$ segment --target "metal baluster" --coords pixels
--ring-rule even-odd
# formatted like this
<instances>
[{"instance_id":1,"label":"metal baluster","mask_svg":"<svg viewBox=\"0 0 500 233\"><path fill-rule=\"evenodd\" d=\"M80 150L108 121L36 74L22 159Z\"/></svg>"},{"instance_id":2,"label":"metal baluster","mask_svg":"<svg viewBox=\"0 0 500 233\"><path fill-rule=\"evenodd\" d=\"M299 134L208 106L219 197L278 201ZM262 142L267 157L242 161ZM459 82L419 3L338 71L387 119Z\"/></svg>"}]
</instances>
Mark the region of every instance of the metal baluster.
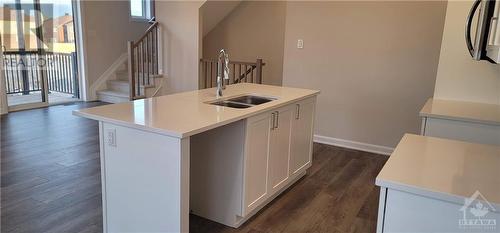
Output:
<instances>
[{"instance_id":1,"label":"metal baluster","mask_svg":"<svg viewBox=\"0 0 500 233\"><path fill-rule=\"evenodd\" d=\"M141 57L139 52L141 47L137 46L137 72L136 72L137 77L136 81L137 79L136 87L137 95L140 95L140 75L139 70L140 72L140 67Z\"/></svg>"},{"instance_id":2,"label":"metal baluster","mask_svg":"<svg viewBox=\"0 0 500 233\"><path fill-rule=\"evenodd\" d=\"M63 93L67 92L66 91L66 81L64 73L64 57L60 54L58 54L59 60L59 71L61 83L61 87L59 91Z\"/></svg>"},{"instance_id":3,"label":"metal baluster","mask_svg":"<svg viewBox=\"0 0 500 233\"><path fill-rule=\"evenodd\" d=\"M66 54L65 53L66 61L66 71L67 77L66 77L68 81L68 94L74 93L73 92L73 81L71 77L70 60L70 55Z\"/></svg>"},{"instance_id":4,"label":"metal baluster","mask_svg":"<svg viewBox=\"0 0 500 233\"><path fill-rule=\"evenodd\" d=\"M69 73L69 68L68 64L69 64L68 56L65 54L63 55L64 63L64 77L66 85L66 93L71 93L71 81Z\"/></svg>"},{"instance_id":5,"label":"metal baluster","mask_svg":"<svg viewBox=\"0 0 500 233\"><path fill-rule=\"evenodd\" d=\"M252 64L251 69L251 73L250 77L251 79L251 83L255 82L254 81L254 67Z\"/></svg>"},{"instance_id":6,"label":"metal baluster","mask_svg":"<svg viewBox=\"0 0 500 233\"><path fill-rule=\"evenodd\" d=\"M209 61L210 69L209 68L210 72L209 75L209 79L207 80L210 85L208 88L211 88L212 86L212 78L213 66L211 61Z\"/></svg>"},{"instance_id":7,"label":"metal baluster","mask_svg":"<svg viewBox=\"0 0 500 233\"><path fill-rule=\"evenodd\" d=\"M12 55L10 55L11 59L10 58L11 62L11 68L12 84L12 89L14 93L17 92L16 87L16 81L18 79L13 76L16 76L17 77L17 68L14 68L13 64L12 63ZM18 58L16 57L18 56L14 55L14 59L16 59ZM14 71L16 71L16 75L14 75ZM16 64L17 64L17 60L16 60Z\"/></svg>"},{"instance_id":8,"label":"metal baluster","mask_svg":"<svg viewBox=\"0 0 500 233\"><path fill-rule=\"evenodd\" d=\"M155 69L155 74L159 74L158 65L158 53L161 51L158 51L158 27L155 27L154 34L155 35L154 38L155 39L154 46L155 46L154 50L155 58L154 56L155 63L154 61Z\"/></svg>"},{"instance_id":9,"label":"metal baluster","mask_svg":"<svg viewBox=\"0 0 500 233\"><path fill-rule=\"evenodd\" d=\"M242 68L243 70L243 66L244 65L240 64L240 75L238 77L238 81L240 84L242 79L243 79L242 75L243 75L241 72Z\"/></svg>"},{"instance_id":10,"label":"metal baluster","mask_svg":"<svg viewBox=\"0 0 500 233\"><path fill-rule=\"evenodd\" d=\"M57 54L53 54L54 64L54 72L56 84L56 87L54 91L59 91L61 86L61 84L59 74L59 60Z\"/></svg>"},{"instance_id":11,"label":"metal baluster","mask_svg":"<svg viewBox=\"0 0 500 233\"><path fill-rule=\"evenodd\" d=\"M232 66L233 80L232 82L233 84L237 82L235 81L236 79L236 73L235 66L236 66L233 62Z\"/></svg>"},{"instance_id":12,"label":"metal baluster","mask_svg":"<svg viewBox=\"0 0 500 233\"><path fill-rule=\"evenodd\" d=\"M202 63L204 72L203 79L204 84L204 88L207 88L207 82L208 68L207 64L204 60Z\"/></svg>"},{"instance_id":13,"label":"metal baluster","mask_svg":"<svg viewBox=\"0 0 500 233\"><path fill-rule=\"evenodd\" d=\"M64 93L65 91L65 86L64 69L64 62L63 58L61 54L57 54L59 62L58 63L59 67L58 71L59 73L59 77L61 85L59 91Z\"/></svg>"},{"instance_id":14,"label":"metal baluster","mask_svg":"<svg viewBox=\"0 0 500 233\"><path fill-rule=\"evenodd\" d=\"M45 54L46 70L49 87L48 87L49 89L48 90L49 92L53 90L55 85L54 83L53 72L53 68L52 63L53 65L52 59L50 55L51 54Z\"/></svg>"},{"instance_id":15,"label":"metal baluster","mask_svg":"<svg viewBox=\"0 0 500 233\"><path fill-rule=\"evenodd\" d=\"M144 53L145 61L145 81L144 85L149 85L149 49L148 34L146 34L146 37L144 39L145 54Z\"/></svg>"},{"instance_id":16,"label":"metal baluster","mask_svg":"<svg viewBox=\"0 0 500 233\"><path fill-rule=\"evenodd\" d=\"M69 93L70 91L70 81L68 73L67 65L68 65L67 57L64 53L64 55L61 55L63 59L63 71L62 69L64 76L63 74L65 85L65 93Z\"/></svg>"}]
</instances>

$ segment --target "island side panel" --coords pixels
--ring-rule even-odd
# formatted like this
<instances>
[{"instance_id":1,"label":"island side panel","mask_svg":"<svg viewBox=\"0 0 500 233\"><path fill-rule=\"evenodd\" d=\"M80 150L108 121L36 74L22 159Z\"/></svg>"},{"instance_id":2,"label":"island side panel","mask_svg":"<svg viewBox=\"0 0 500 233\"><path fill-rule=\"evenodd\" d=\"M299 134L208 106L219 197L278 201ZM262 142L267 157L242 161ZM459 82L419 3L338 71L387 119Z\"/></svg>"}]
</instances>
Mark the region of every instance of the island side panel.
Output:
<instances>
[{"instance_id":1,"label":"island side panel","mask_svg":"<svg viewBox=\"0 0 500 233\"><path fill-rule=\"evenodd\" d=\"M100 126L101 156L103 171L103 208L104 232L189 232L189 138L180 139L103 122ZM111 140L114 133L115 140Z\"/></svg>"},{"instance_id":2,"label":"island side panel","mask_svg":"<svg viewBox=\"0 0 500 233\"><path fill-rule=\"evenodd\" d=\"M242 214L242 207L243 187L244 183L243 174L245 138L245 120L241 120L236 122L223 126L192 136L190 140L190 150L191 154L190 159L190 205L191 213L235 228Z\"/></svg>"},{"instance_id":3,"label":"island side panel","mask_svg":"<svg viewBox=\"0 0 500 233\"><path fill-rule=\"evenodd\" d=\"M104 139L103 126L103 122L99 120L99 130L100 162L101 183L101 188L102 208L103 228L103 232L106 233L108 232L106 227L107 225L107 220L106 215L107 217L106 206L106 180L105 170L104 149Z\"/></svg>"}]
</instances>

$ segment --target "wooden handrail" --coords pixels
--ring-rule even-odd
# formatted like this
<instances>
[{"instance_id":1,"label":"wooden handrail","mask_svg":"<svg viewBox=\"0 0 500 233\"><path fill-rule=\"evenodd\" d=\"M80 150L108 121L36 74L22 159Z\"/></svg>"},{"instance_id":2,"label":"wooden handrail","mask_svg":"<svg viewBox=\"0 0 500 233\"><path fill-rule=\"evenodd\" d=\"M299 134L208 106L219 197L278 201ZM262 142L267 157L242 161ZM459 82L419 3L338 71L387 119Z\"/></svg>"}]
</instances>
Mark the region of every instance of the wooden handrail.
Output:
<instances>
[{"instance_id":1,"label":"wooden handrail","mask_svg":"<svg viewBox=\"0 0 500 233\"><path fill-rule=\"evenodd\" d=\"M148 27L148 29L146 29L145 33L140 37L134 45L136 45L145 39L151 31L157 28L158 24L158 22L154 22L153 24Z\"/></svg>"},{"instance_id":2,"label":"wooden handrail","mask_svg":"<svg viewBox=\"0 0 500 233\"><path fill-rule=\"evenodd\" d=\"M161 32L158 22L152 22L152 23L141 37L136 41L128 41L128 70L130 89L129 99L133 100L145 97L144 87L154 85L154 78L161 73L161 58L162 54L161 49Z\"/></svg>"},{"instance_id":3,"label":"wooden handrail","mask_svg":"<svg viewBox=\"0 0 500 233\"><path fill-rule=\"evenodd\" d=\"M231 84L243 82L259 83L260 85L262 82L262 68L265 64L261 59L257 59L256 62L232 61L229 62L230 72L230 80L226 81L227 84ZM217 74L217 61L214 59L200 59L200 64L201 74L200 81L201 79L200 88L210 88L215 86L215 82Z\"/></svg>"},{"instance_id":4,"label":"wooden handrail","mask_svg":"<svg viewBox=\"0 0 500 233\"><path fill-rule=\"evenodd\" d=\"M238 61L234 61L230 60L229 64L231 65L232 64L250 65L256 65L256 62L250 62ZM203 59L203 58L199 60L202 62L213 62L217 63L217 60L215 59ZM262 63L262 65L265 65L265 63ZM261 58L260 60L262 60Z\"/></svg>"}]
</instances>

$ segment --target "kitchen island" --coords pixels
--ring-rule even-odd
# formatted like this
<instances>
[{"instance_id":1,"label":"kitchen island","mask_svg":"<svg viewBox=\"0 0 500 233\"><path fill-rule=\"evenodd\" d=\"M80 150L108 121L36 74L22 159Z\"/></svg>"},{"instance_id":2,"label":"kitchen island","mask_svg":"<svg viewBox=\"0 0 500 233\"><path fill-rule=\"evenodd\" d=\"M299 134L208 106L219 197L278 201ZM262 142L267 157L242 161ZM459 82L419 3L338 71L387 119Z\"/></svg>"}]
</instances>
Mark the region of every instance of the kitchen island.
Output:
<instances>
[{"instance_id":1,"label":"kitchen island","mask_svg":"<svg viewBox=\"0 0 500 233\"><path fill-rule=\"evenodd\" d=\"M189 232L189 212L234 227L239 226L288 187L304 175L311 163L313 127L316 97L320 91L254 84L236 84L227 86L222 98L215 98L215 89L206 89L74 111L75 115L99 121L99 127L103 207L103 232ZM254 96L266 98L272 101L241 108L214 105L215 102L241 96Z\"/></svg>"}]
</instances>

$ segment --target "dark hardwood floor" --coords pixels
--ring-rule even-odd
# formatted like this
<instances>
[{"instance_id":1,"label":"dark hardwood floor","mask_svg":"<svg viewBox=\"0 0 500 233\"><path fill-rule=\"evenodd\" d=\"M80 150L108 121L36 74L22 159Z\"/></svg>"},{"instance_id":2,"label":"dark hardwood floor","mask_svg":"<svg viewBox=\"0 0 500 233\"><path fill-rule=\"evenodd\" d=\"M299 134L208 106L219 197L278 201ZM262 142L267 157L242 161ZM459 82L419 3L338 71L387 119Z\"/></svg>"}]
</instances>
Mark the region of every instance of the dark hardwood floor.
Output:
<instances>
[{"instance_id":1,"label":"dark hardwood floor","mask_svg":"<svg viewBox=\"0 0 500 233\"><path fill-rule=\"evenodd\" d=\"M70 115L71 111L76 109L101 105L101 102L71 104L11 113L1 117L0 125L1 133L1 232L102 232L102 216L98 133L97 122ZM309 170L307 175L277 198L239 229L233 229L196 216L191 216L190 232L375 232L378 203L378 188L374 186L375 177L388 157L319 144L314 144L313 166Z\"/></svg>"}]
</instances>

